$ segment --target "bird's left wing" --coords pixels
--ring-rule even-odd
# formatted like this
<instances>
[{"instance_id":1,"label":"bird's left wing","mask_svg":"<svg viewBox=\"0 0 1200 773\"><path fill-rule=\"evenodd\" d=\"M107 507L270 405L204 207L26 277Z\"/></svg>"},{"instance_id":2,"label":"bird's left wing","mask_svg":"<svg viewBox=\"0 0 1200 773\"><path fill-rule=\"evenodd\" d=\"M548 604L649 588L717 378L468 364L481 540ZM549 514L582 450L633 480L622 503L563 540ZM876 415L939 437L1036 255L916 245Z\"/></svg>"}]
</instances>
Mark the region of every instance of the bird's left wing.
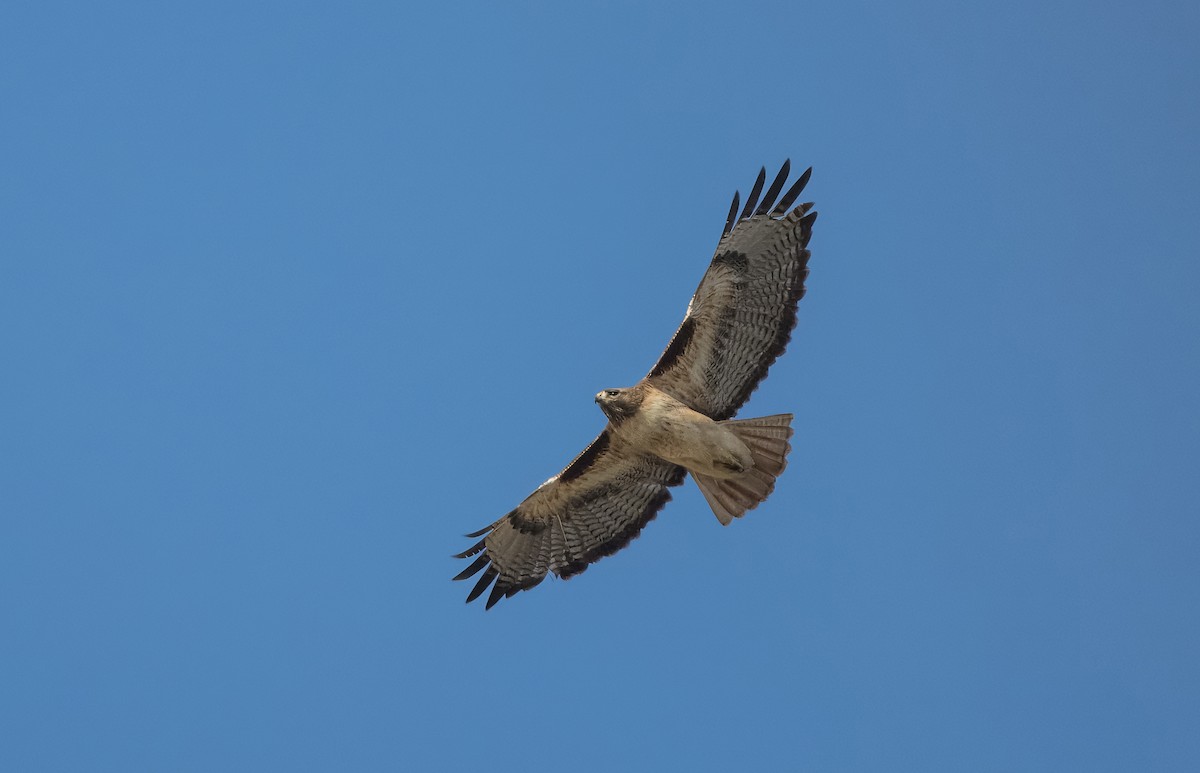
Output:
<instances>
[{"instance_id":1,"label":"bird's left wing","mask_svg":"<svg viewBox=\"0 0 1200 773\"><path fill-rule=\"evenodd\" d=\"M466 579L484 570L467 599L468 603L478 597L495 581L485 606L490 609L499 599L538 585L550 571L564 579L584 571L592 563L628 545L671 497L668 488L682 482L685 472L683 468L653 456L636 452L607 428L585 450L560 473L544 483L511 512L480 531L466 536L483 538L455 558L476 558L455 580Z\"/></svg>"}]
</instances>

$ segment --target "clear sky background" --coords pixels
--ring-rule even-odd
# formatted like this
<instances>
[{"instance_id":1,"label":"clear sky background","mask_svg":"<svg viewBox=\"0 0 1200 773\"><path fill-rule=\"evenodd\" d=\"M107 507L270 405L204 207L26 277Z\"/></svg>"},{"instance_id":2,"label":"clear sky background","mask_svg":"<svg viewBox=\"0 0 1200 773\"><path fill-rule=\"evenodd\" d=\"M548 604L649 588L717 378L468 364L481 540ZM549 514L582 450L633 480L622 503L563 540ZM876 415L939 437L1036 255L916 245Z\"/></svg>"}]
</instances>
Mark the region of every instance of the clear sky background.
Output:
<instances>
[{"instance_id":1,"label":"clear sky background","mask_svg":"<svg viewBox=\"0 0 1200 773\"><path fill-rule=\"evenodd\" d=\"M1016 2L1000 3L539 4L257 3L4 3L0 23L0 769L7 771L654 770L1189 771L1200 757L1200 235L1200 6L1193 2ZM452 576L467 533L502 515L574 456L604 424L591 395L641 378L666 344L711 256L732 194L786 159L815 169L806 197L818 202L811 277L791 346L742 414L796 413L792 461L772 499L745 519L722 529L690 481L634 544L569 582L549 581L486 612Z\"/></svg>"}]
</instances>

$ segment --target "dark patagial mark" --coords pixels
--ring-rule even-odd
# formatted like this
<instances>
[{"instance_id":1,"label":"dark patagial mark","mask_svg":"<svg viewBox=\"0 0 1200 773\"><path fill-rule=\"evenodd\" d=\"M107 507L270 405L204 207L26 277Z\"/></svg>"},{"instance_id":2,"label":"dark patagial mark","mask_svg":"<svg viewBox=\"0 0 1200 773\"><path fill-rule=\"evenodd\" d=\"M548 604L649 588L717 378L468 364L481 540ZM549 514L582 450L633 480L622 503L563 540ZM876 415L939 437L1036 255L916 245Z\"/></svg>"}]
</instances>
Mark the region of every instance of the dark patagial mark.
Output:
<instances>
[{"instance_id":1,"label":"dark patagial mark","mask_svg":"<svg viewBox=\"0 0 1200 773\"><path fill-rule=\"evenodd\" d=\"M608 432L604 431L558 475L558 479L560 483L568 482L581 476L606 452L609 447L611 439Z\"/></svg>"},{"instance_id":2,"label":"dark patagial mark","mask_svg":"<svg viewBox=\"0 0 1200 773\"><path fill-rule=\"evenodd\" d=\"M695 320L690 316L685 318L661 357L648 376L655 377L663 375L666 371L676 363L686 350L695 332ZM735 255L740 253L725 253Z\"/></svg>"}]
</instances>

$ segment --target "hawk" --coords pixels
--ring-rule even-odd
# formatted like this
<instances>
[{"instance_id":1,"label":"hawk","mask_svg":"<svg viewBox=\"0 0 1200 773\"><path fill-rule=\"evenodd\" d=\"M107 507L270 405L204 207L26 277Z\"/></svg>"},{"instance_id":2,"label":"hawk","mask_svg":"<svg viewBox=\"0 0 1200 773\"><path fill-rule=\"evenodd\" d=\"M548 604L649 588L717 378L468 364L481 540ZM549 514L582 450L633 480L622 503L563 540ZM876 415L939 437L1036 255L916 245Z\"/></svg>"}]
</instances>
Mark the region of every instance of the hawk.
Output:
<instances>
[{"instance_id":1,"label":"hawk","mask_svg":"<svg viewBox=\"0 0 1200 773\"><path fill-rule=\"evenodd\" d=\"M762 168L741 212L736 191L715 254L688 306L683 321L650 373L633 387L601 390L594 399L609 421L599 436L560 473L550 478L509 513L467 538L482 538L455 558L475 560L453 579L462 580L483 572L466 599L470 603L492 586L485 607L537 585L550 573L565 579L584 571L590 564L627 546L670 498L669 487L678 486L689 472L723 526L760 504L772 491L790 450L791 413L743 420L733 418L789 342L808 271L808 244L817 214L808 202L791 209L810 178L810 167L779 197L791 171L787 161L759 202L767 174Z\"/></svg>"}]
</instances>

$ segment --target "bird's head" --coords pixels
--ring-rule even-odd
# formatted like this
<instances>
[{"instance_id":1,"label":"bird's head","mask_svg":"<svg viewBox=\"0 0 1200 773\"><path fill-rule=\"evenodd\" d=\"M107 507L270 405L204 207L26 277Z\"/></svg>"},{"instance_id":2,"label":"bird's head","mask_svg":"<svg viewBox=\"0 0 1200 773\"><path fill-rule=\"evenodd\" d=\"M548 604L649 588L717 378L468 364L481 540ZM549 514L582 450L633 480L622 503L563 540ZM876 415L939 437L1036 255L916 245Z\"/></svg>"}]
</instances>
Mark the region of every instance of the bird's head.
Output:
<instances>
[{"instance_id":1,"label":"bird's head","mask_svg":"<svg viewBox=\"0 0 1200 773\"><path fill-rule=\"evenodd\" d=\"M613 422L620 422L627 418L637 411L641 403L641 393L634 389L627 389L614 388L603 390L595 395L595 400L605 415Z\"/></svg>"}]
</instances>

